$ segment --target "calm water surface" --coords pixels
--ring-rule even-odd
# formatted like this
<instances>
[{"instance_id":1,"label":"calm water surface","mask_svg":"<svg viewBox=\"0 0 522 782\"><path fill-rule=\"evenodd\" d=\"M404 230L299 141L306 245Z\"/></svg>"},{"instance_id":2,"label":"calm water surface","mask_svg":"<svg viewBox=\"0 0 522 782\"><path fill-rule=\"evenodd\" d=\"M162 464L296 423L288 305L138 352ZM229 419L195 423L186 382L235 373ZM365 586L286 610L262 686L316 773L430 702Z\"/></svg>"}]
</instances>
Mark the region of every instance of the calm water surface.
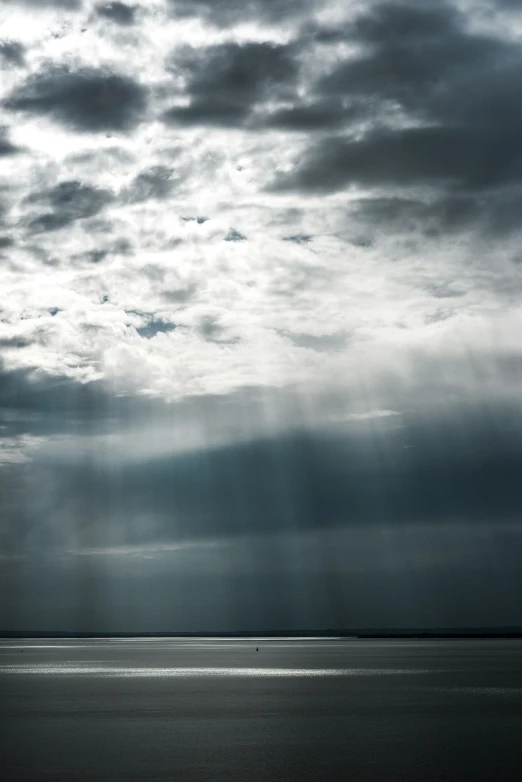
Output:
<instances>
[{"instance_id":1,"label":"calm water surface","mask_svg":"<svg viewBox=\"0 0 522 782\"><path fill-rule=\"evenodd\" d=\"M0 779L9 780L295 780L522 780L522 641L345 640L215 640L183 639L69 640L0 641Z\"/></svg>"}]
</instances>

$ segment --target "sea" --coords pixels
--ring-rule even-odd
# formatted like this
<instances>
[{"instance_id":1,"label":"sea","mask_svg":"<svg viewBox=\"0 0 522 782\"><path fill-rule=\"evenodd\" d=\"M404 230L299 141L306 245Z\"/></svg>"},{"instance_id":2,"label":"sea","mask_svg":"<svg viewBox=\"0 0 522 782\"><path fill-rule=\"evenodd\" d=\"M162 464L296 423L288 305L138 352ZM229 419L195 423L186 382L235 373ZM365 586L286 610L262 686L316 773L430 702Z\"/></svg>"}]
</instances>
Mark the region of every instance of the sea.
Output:
<instances>
[{"instance_id":1,"label":"sea","mask_svg":"<svg viewBox=\"0 0 522 782\"><path fill-rule=\"evenodd\" d=\"M167 638L69 639L0 640L0 780L71 782L78 780L179 780L295 782L324 780L426 782L433 780L483 781L522 780L522 640L497 639L387 639L255 638L229 639Z\"/></svg>"}]
</instances>

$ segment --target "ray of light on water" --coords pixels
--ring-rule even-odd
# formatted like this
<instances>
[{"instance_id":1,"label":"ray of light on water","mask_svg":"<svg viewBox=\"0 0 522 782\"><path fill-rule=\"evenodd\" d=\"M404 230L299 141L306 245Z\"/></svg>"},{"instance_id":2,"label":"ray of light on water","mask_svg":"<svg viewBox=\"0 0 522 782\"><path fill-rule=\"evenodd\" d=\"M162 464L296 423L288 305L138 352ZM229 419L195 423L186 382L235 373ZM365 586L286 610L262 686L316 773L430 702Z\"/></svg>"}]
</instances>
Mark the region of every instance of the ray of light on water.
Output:
<instances>
[{"instance_id":1,"label":"ray of light on water","mask_svg":"<svg viewBox=\"0 0 522 782\"><path fill-rule=\"evenodd\" d=\"M1 670L1 674L62 675L84 675L100 677L219 677L227 676L248 677L305 677L374 676L426 674L438 672L431 669L390 669L346 668L342 669L330 668L311 668L209 667L127 667L88 665L37 665L12 665L4 666Z\"/></svg>"}]
</instances>

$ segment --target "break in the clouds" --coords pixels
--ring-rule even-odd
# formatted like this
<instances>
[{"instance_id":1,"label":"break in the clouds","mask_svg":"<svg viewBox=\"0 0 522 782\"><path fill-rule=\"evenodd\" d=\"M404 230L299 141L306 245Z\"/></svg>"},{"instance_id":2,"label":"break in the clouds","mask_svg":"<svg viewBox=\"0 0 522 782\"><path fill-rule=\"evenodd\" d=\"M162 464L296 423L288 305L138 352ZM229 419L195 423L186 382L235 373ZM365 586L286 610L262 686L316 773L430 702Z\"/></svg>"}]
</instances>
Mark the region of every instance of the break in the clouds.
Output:
<instances>
[{"instance_id":1,"label":"break in the clouds","mask_svg":"<svg viewBox=\"0 0 522 782\"><path fill-rule=\"evenodd\" d=\"M265 579L266 602L257 606L269 626L277 594L308 594L311 624L319 622L322 607L339 625L349 589L390 590L403 599L410 587L441 625L450 600L443 573L452 584L486 566L494 593L508 605L502 562L514 578L513 552L519 545L519 393L522 380L520 211L522 206L521 5L499 0L336 2L164 0L109 2L90 0L7 0L2 11L0 125L0 478L2 489L2 562L33 569L42 595L59 593L81 560L86 587L101 582L100 561L111 563L111 587L120 595L139 581L151 593L168 593L168 561L191 590L205 571L230 599L250 572ZM144 559L141 576L120 565L127 557ZM483 593L473 603L471 581L468 604L477 624ZM383 540L393 541L393 563L387 555ZM367 621L384 622L376 608ZM61 562L62 576L48 575ZM455 552L447 550L454 529Z\"/></svg>"}]
</instances>

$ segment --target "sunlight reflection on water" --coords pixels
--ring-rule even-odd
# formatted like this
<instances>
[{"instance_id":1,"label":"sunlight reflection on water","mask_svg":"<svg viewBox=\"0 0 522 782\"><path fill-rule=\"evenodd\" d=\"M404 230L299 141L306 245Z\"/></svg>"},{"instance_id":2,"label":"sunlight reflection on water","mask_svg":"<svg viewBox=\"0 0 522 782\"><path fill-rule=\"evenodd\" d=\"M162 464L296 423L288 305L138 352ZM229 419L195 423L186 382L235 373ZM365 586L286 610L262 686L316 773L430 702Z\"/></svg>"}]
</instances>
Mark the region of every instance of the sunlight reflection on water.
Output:
<instances>
[{"instance_id":1,"label":"sunlight reflection on water","mask_svg":"<svg viewBox=\"0 0 522 782\"><path fill-rule=\"evenodd\" d=\"M83 675L99 677L222 677L230 676L243 677L324 677L355 676L374 676L427 674L439 672L432 669L384 669L350 668L341 669L289 668L195 667L126 667L90 665L76 665L66 664L56 665L36 664L34 665L9 665L1 668L0 673L8 674L55 675Z\"/></svg>"}]
</instances>

